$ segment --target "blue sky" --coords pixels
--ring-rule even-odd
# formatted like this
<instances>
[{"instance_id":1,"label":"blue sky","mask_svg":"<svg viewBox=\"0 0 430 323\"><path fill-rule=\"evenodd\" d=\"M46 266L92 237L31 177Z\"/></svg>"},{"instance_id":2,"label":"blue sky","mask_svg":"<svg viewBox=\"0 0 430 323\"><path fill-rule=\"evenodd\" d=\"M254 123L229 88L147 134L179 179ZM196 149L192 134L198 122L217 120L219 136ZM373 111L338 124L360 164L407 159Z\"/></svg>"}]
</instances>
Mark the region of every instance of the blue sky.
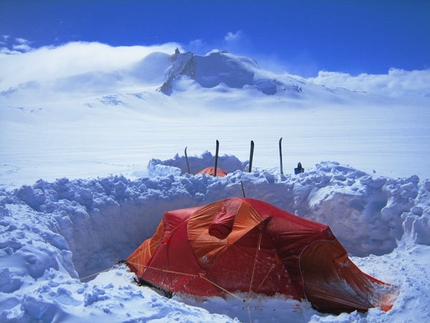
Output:
<instances>
[{"instance_id":1,"label":"blue sky","mask_svg":"<svg viewBox=\"0 0 430 323\"><path fill-rule=\"evenodd\" d=\"M0 0L0 35L5 36L2 46L11 47L20 43L36 48L49 45L58 45L73 41L94 41L116 46L149 45L177 41L185 49L202 55L213 49L225 49L232 53L251 57L264 64L277 64L292 73L308 77L315 75L321 70L343 72L357 75L361 73L384 74L391 68L410 70L430 69L430 0L376 0L278 1L215 1L194 1L94 0L90 1L76 0L37 1L33 0Z\"/></svg>"}]
</instances>

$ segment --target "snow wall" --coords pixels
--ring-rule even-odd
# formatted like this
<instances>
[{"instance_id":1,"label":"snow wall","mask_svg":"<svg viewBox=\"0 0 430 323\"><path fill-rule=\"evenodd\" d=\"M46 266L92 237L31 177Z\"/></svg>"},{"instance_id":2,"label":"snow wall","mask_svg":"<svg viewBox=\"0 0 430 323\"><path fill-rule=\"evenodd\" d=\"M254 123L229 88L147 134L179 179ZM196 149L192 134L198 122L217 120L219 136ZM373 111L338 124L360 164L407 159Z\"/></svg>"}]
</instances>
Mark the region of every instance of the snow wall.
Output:
<instances>
[{"instance_id":1,"label":"snow wall","mask_svg":"<svg viewBox=\"0 0 430 323\"><path fill-rule=\"evenodd\" d=\"M225 178L216 178L206 175L197 176L186 173L187 168L184 157L176 156L168 161L150 160L148 167L149 176L132 181L122 176L113 176L105 178L70 180L66 178L59 179L52 183L40 180L31 186L24 186L13 191L0 190L0 249L9 265L0 271L0 291L10 293L20 288L26 277L39 278L49 269L54 269L74 278L85 277L110 267L120 260L124 260L146 239L153 235L165 211L207 204L220 199L243 195L242 182L247 197L263 200L297 215L329 225L336 236L352 256L365 256L371 254L380 255L391 252L405 233L410 233L418 244L430 245L430 180L420 181L417 176L401 179L372 176L361 171L333 162L323 162L299 175L281 175L278 170L256 170L250 173L246 171L247 165L233 156L221 156L218 165L230 174ZM212 165L214 157L208 152L199 157L191 157L192 173Z\"/></svg>"}]
</instances>

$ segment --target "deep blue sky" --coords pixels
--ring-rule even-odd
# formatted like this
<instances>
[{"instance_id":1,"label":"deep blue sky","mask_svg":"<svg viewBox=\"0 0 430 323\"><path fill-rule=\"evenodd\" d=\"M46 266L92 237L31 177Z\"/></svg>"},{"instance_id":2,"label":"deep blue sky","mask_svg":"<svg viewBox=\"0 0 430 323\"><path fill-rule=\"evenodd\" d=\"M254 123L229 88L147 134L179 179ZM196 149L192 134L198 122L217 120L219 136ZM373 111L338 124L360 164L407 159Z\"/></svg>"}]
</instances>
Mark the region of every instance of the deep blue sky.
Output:
<instances>
[{"instance_id":1,"label":"deep blue sky","mask_svg":"<svg viewBox=\"0 0 430 323\"><path fill-rule=\"evenodd\" d=\"M385 74L391 67L409 70L430 68L430 0L338 0L312 1L302 0L288 1L253 0L243 1L209 1L125 0L121 1L107 0L44 0L0 0L0 35L10 35L7 46L11 46L13 39L20 38L27 39L32 47L63 44L72 41L97 41L115 46L124 45L148 45L179 41L187 49L202 54L213 48L226 49L235 54L242 54L257 59L270 59L287 67L290 71L306 76L313 76L320 70L346 72L355 75L360 73ZM225 38L230 32L231 38Z\"/></svg>"}]
</instances>

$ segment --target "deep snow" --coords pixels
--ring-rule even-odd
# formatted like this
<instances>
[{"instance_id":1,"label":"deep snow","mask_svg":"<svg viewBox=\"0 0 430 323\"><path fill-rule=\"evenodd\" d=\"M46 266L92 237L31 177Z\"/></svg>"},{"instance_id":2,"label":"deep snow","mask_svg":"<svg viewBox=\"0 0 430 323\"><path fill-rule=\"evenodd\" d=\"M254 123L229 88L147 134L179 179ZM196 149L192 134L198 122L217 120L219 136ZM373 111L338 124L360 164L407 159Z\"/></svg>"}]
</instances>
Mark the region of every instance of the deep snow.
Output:
<instances>
[{"instance_id":1,"label":"deep snow","mask_svg":"<svg viewBox=\"0 0 430 323\"><path fill-rule=\"evenodd\" d=\"M262 71L249 60L229 55L197 60L199 64L232 63L233 70L222 68L222 76L239 84L252 71L255 77L239 90L215 81L220 77L213 71L193 80L191 71L174 73L166 55L157 49L121 48L116 55L129 58L120 63L102 65L109 55L98 61L95 69L85 65L91 55L73 62L74 73L67 69L67 61L54 60L65 53L94 50L98 44L69 44L57 49L45 49L12 57L1 57L2 70L0 104L1 165L0 170L0 322L11 322L172 322L282 322L428 322L430 318L430 225L430 163L429 95L395 97L322 86L310 80ZM398 286L400 291L393 308L386 313L378 309L335 316L318 313L307 303L259 296L249 304L233 299L212 299L203 301L177 295L169 300L149 289L135 285L128 269L117 262L124 259L145 239L151 236L165 211L209 203L216 200L242 194L241 181L248 197L260 199L303 217L328 224L361 270L381 280ZM212 164L215 138L222 142L219 166L230 173L225 179L187 174L183 152L187 145L192 173ZM277 146L279 137L284 137L284 175L280 175ZM250 139L256 142L253 172L247 173ZM41 73L41 64L33 65L35 57L49 59L56 67ZM296 176L291 173L299 160L305 166L305 173ZM159 91L168 78L173 91L168 96ZM266 94L258 87L276 84L276 94ZM199 83L199 78L212 83L216 87L206 87ZM27 66L30 71L20 70L17 66ZM173 54L173 44L165 52ZM102 45L104 53L113 50Z\"/></svg>"},{"instance_id":2,"label":"deep snow","mask_svg":"<svg viewBox=\"0 0 430 323\"><path fill-rule=\"evenodd\" d=\"M54 182L39 181L12 191L1 190L1 295L2 321L21 322L39 319L44 322L84 320L90 318L95 322L161 322L178 321L201 322L211 320L228 322L237 317L241 322L279 322L288 317L290 322L354 322L365 319L371 322L425 322L429 316L430 286L428 279L430 272L429 248L430 243L429 212L430 181L419 181L417 176L397 180L376 176L333 162L322 162L315 169L296 176L262 170L249 173L236 169L239 160L232 156L223 156L219 163L226 169L232 171L226 178L215 178L205 175L196 176L185 173L180 168L185 159L179 156L167 161L152 160L148 167L151 176L132 181L120 176L83 180L58 179ZM258 198L307 218L328 224L341 242L349 251L353 261L365 272L400 288L400 294L392 310L387 313L374 308L365 313L342 314L338 316L322 314L311 309L309 304L278 298L257 297L249 304L233 299L211 299L203 302L186 297L177 296L170 300L133 283L133 276L124 265L115 265L117 261L125 259L142 241L153 234L164 211L179 208L206 204L219 199L242 195L241 180L244 185L247 197ZM190 158L193 164L212 165L213 156L206 152L201 158ZM110 269L89 282L92 274Z\"/></svg>"}]
</instances>

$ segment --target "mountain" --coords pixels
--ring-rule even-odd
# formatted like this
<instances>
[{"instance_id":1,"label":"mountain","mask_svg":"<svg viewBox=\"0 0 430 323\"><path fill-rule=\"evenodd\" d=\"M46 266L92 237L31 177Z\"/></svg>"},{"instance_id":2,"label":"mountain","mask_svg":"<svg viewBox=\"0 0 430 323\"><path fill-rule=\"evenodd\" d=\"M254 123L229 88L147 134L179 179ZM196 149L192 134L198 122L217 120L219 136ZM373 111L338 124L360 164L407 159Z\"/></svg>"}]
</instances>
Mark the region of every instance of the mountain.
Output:
<instances>
[{"instance_id":1,"label":"mountain","mask_svg":"<svg viewBox=\"0 0 430 323\"><path fill-rule=\"evenodd\" d=\"M278 74L261 68L256 61L250 58L232 54L225 51L215 50L203 55L197 55L191 52L181 52L177 48L173 54L155 51L145 55L141 59L131 63L124 62L122 66L88 67L88 63L78 63L71 59L69 63L77 65L76 70L59 67L56 73L50 72L43 74L29 74L28 78L20 79L12 86L0 88L0 99L4 99L15 104L25 97L31 97L33 103L35 98L42 101L52 95L60 95L73 96L82 98L107 95L111 96L121 93L128 95L132 92L147 93L151 95L158 92L170 97L173 93L188 92L191 96L201 89L205 94L212 90L213 95L221 94L225 98L228 92L235 96L246 96L250 95L254 97L278 96L288 99L298 100L309 99L334 103L356 100L358 94L361 100L364 93L359 93L342 88L330 88L320 84L315 84L298 76L294 76L287 73ZM67 60L60 63L67 66Z\"/></svg>"},{"instance_id":2,"label":"mountain","mask_svg":"<svg viewBox=\"0 0 430 323\"><path fill-rule=\"evenodd\" d=\"M221 85L233 89L242 89L248 87L259 91L267 95L273 95L277 93L288 92L292 94L302 93L302 86L305 82L289 76L275 74L261 69L255 60L245 57L241 57L222 51L213 51L203 56L196 55L191 52L180 53L178 49L173 55L160 52L154 52L146 56L141 60L126 67L113 71L103 71L95 70L62 77L47 81L29 80L1 92L1 96L7 96L23 90L42 91L47 88L55 92L91 92L115 91L115 89L130 87L139 84L143 86L157 86L158 90L169 96L177 89L182 87L181 83L190 81L203 88L214 88Z\"/></svg>"},{"instance_id":3,"label":"mountain","mask_svg":"<svg viewBox=\"0 0 430 323\"><path fill-rule=\"evenodd\" d=\"M177 49L175 53L170 58L171 63L166 72L166 79L160 89L163 94L171 95L175 87L175 83L184 78L188 78L195 81L203 88L214 88L222 83L231 88L242 88L246 86L250 86L255 88L265 94L269 95L273 95L281 91L291 91L299 93L303 90L298 81L291 78L291 84L288 85L270 76L258 66L257 62L249 58L236 56L224 51L213 51L204 56L196 55L190 52L182 53Z\"/></svg>"}]
</instances>

